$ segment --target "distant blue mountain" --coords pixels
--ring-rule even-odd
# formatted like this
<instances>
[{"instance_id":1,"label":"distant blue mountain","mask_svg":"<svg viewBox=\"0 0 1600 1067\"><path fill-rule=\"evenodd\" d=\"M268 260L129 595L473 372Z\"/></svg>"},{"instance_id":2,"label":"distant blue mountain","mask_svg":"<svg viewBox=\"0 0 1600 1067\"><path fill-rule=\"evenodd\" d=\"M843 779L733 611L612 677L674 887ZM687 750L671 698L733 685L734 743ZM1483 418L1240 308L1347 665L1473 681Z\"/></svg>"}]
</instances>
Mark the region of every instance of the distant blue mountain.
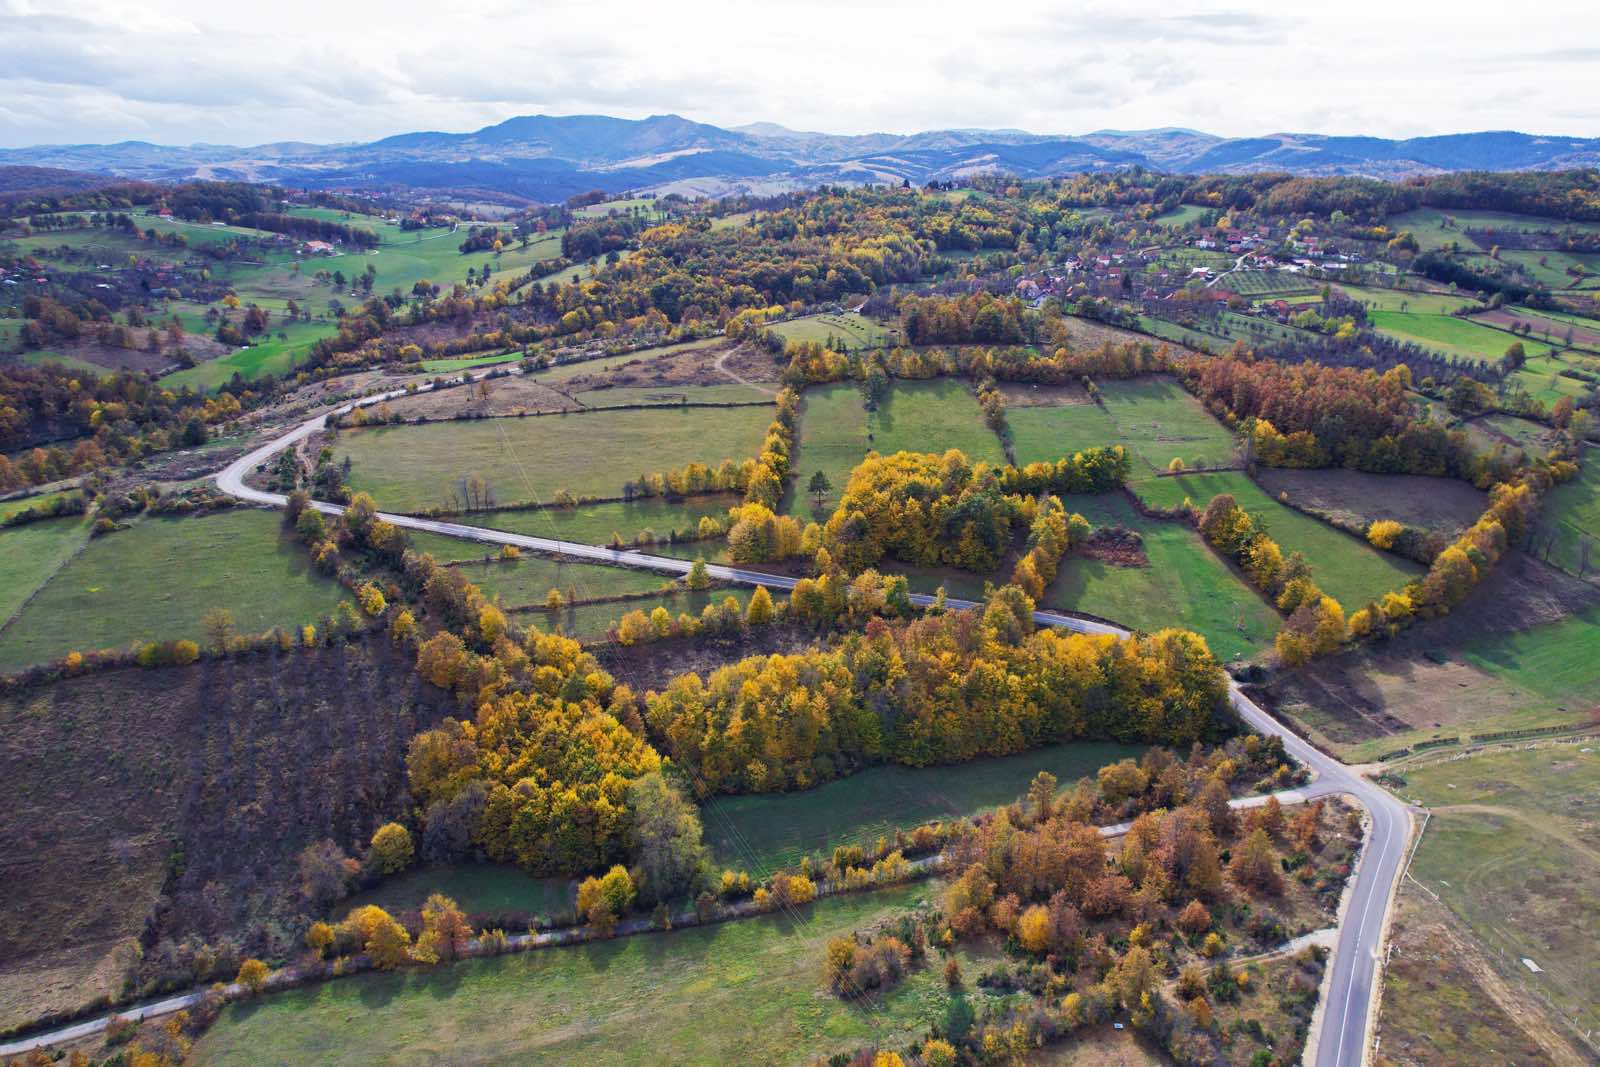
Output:
<instances>
[{"instance_id":1,"label":"distant blue mountain","mask_svg":"<svg viewBox=\"0 0 1600 1067\"><path fill-rule=\"evenodd\" d=\"M69 145L0 150L0 163L156 180L181 180L203 174L300 186L464 190L528 201L555 201L586 190L673 189L704 192L777 190L826 182L907 181L917 184L995 170L1031 177L1137 166L1180 173L1285 171L1313 175L1348 174L1387 178L1454 170L1560 169L1600 164L1600 140L1498 131L1395 140L1374 137L1292 134L1230 139L1178 127L1133 132L1104 130L1077 137L1032 134L1018 130L938 130L909 135L881 134L843 136L796 131L767 122L730 130L666 114L635 121L605 116L533 116L516 117L470 133L413 132L361 144L323 145L286 142L242 148L221 145L161 146L132 141L109 145Z\"/></svg>"}]
</instances>

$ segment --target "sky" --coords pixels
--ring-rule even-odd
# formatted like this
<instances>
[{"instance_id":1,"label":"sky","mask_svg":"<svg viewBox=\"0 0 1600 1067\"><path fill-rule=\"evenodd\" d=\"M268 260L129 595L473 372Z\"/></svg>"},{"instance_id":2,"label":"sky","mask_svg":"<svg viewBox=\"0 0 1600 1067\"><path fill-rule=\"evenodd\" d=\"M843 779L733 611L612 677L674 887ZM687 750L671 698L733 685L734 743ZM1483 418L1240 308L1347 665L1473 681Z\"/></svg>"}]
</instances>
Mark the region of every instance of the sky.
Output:
<instances>
[{"instance_id":1,"label":"sky","mask_svg":"<svg viewBox=\"0 0 1600 1067\"><path fill-rule=\"evenodd\" d=\"M145 140L165 144L362 141L413 130L469 131L520 114L605 114L631 118L668 113L725 126L761 121L832 133L906 132L953 127L1017 128L1053 135L1180 125L1232 137L1288 131L1399 137L1490 129L1600 137L1599 51L1592 6L1565 0L1517 6L1425 0L1185 4L1180 1L953 3L865 0L757 0L668 3L661 0L488 0L463 5L414 0L139 1L0 0L0 146Z\"/></svg>"}]
</instances>

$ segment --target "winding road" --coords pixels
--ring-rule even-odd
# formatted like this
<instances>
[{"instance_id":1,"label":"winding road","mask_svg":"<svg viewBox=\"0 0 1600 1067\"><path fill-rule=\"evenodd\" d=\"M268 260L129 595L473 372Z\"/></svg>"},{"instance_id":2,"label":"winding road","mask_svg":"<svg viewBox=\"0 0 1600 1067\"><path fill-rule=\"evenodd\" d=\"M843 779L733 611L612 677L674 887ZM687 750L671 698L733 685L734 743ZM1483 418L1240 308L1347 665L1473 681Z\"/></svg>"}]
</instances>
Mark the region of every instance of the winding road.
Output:
<instances>
[{"instance_id":1,"label":"winding road","mask_svg":"<svg viewBox=\"0 0 1600 1067\"><path fill-rule=\"evenodd\" d=\"M1412 827L1411 810L1386 790L1366 780L1283 726L1229 680L1230 703L1242 719L1261 733L1281 737L1286 751L1312 771L1312 783L1298 790L1306 799L1339 794L1353 798L1369 815L1369 831L1349 889L1333 955L1331 975L1326 979L1320 1028L1310 1036L1315 1046L1311 1067L1339 1067L1366 1062L1387 914L1404 865ZM380 512L379 517L395 526L496 545L508 545L570 558L685 575L693 565L690 561L435 520ZM286 495L249 488L243 478L274 456L324 428L327 418L409 394L399 389L365 397L303 422L293 430L241 456L214 477L220 490L251 503L277 508L287 505ZM710 576L724 581L787 590L797 584L794 578L729 566L707 565ZM1127 636L1129 631L1109 624L1050 611L1036 611L1036 624L1089 633ZM343 512L341 505L314 501L313 507L329 515ZM950 598L945 603L952 609L980 607L976 602ZM934 602L931 596L914 594L911 601L923 607ZM62 1038L41 1034L29 1043ZM462 376L469 382L493 372ZM426 383L414 391L431 390Z\"/></svg>"}]
</instances>

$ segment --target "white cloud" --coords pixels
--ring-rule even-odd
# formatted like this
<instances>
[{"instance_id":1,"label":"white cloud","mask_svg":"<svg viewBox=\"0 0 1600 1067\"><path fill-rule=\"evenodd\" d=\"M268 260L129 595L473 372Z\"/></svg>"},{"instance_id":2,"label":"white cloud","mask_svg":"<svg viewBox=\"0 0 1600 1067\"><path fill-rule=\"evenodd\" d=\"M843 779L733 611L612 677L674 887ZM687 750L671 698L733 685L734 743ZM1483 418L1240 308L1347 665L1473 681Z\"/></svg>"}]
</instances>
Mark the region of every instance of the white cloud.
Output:
<instances>
[{"instance_id":1,"label":"white cloud","mask_svg":"<svg viewBox=\"0 0 1600 1067\"><path fill-rule=\"evenodd\" d=\"M411 0L386 3L291 0L235 3L0 0L0 145L142 139L169 143L362 140L419 129L471 130L520 113L602 113L633 117L669 112L723 125L763 120L837 133L900 132L951 126L1017 127L1054 134L1181 124L1233 136L1288 130L1397 136L1496 128L1600 136L1600 109L1586 83L1594 52L1572 34L1593 15L1573 0L1526 6L1514 18L1437 0L1400 5L1369 0L1313 7L1255 0L1181 6L1149 0L992 5L860 0L723 1L670 5L640 0L449 5Z\"/></svg>"}]
</instances>

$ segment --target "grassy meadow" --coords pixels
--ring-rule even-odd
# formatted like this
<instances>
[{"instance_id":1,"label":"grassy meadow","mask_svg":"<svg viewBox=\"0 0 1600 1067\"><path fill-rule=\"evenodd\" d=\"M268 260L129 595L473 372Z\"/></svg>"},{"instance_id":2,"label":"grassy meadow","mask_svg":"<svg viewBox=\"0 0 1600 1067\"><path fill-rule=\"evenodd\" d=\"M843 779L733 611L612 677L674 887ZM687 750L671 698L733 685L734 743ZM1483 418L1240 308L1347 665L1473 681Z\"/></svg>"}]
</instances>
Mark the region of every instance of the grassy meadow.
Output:
<instances>
[{"instance_id":1,"label":"grassy meadow","mask_svg":"<svg viewBox=\"0 0 1600 1067\"><path fill-rule=\"evenodd\" d=\"M49 580L88 540L89 526L82 516L39 521L0 531L0 625L12 619L32 594ZM5 625L0 631L0 648L4 647L14 625Z\"/></svg>"},{"instance_id":2,"label":"grassy meadow","mask_svg":"<svg viewBox=\"0 0 1600 1067\"><path fill-rule=\"evenodd\" d=\"M622 568L529 555L517 560L468 563L460 564L462 573L492 599L498 599L507 609L543 605L550 589L557 588L566 596L575 591L579 600L653 592L670 583L670 576Z\"/></svg>"},{"instance_id":3,"label":"grassy meadow","mask_svg":"<svg viewBox=\"0 0 1600 1067\"><path fill-rule=\"evenodd\" d=\"M334 609L344 592L337 583L314 572L304 548L288 537L276 513L242 509L201 517L149 517L120 532L98 538L54 575L0 637L0 671L56 659L68 652L123 647L137 641L203 637L201 618L214 607L229 610L241 632L258 632L274 626L290 627L312 622Z\"/></svg>"},{"instance_id":4,"label":"grassy meadow","mask_svg":"<svg viewBox=\"0 0 1600 1067\"><path fill-rule=\"evenodd\" d=\"M1594 449L1588 449L1577 477L1556 487L1549 493L1541 515L1541 524L1554 529L1557 539L1549 561L1569 573L1587 576L1600 569L1600 457ZM1591 543L1586 567L1583 558L1583 543Z\"/></svg>"},{"instance_id":5,"label":"grassy meadow","mask_svg":"<svg viewBox=\"0 0 1600 1067\"><path fill-rule=\"evenodd\" d=\"M194 1062L205 1065L432 1063L580 1062L598 1067L646 1062L804 1064L823 1054L876 1040L902 1047L943 1015L948 995L937 965L914 970L897 989L860 1005L831 996L821 983L826 940L883 921L936 891L925 884L824 899L801 912L454 964L432 970L366 974L231 1005L194 1049ZM976 989L970 995L980 1013L988 995Z\"/></svg>"},{"instance_id":6,"label":"grassy meadow","mask_svg":"<svg viewBox=\"0 0 1600 1067\"><path fill-rule=\"evenodd\" d=\"M741 498L735 494L716 494L671 501L661 498L649 498L626 502L612 502L569 508L544 508L535 510L471 513L454 520L461 523L531 536L547 537L590 544L608 544L616 533L629 543L643 531L653 531L659 538L665 538L674 530L685 533L695 530L702 516L726 519L728 509L740 503Z\"/></svg>"},{"instance_id":7,"label":"grassy meadow","mask_svg":"<svg viewBox=\"0 0 1600 1067\"><path fill-rule=\"evenodd\" d=\"M959 381L952 379L896 382L876 411L867 412L859 389L853 383L837 383L806 389L802 399L798 449L792 465L795 473L789 511L809 515L812 501L805 490L816 470L823 470L834 488L825 505L829 511L837 504L852 471L871 450L885 455L900 451L941 453L952 448L962 450L971 460L1000 465L1006 461L998 438L986 425L974 395Z\"/></svg>"},{"instance_id":8,"label":"grassy meadow","mask_svg":"<svg viewBox=\"0 0 1600 1067\"><path fill-rule=\"evenodd\" d=\"M1600 1003L1593 994L1600 970L1594 947L1600 928L1600 835L1595 830L1600 803L1600 753L1587 743L1562 743L1495 751L1405 769L1404 794L1434 809L1410 870L1469 926L1493 956L1503 958L1502 973L1548 1004L1580 1034L1600 1026ZM1541 969L1536 974L1516 961L1530 959Z\"/></svg>"},{"instance_id":9,"label":"grassy meadow","mask_svg":"<svg viewBox=\"0 0 1600 1067\"><path fill-rule=\"evenodd\" d=\"M1203 635L1219 659L1247 658L1269 647L1282 622L1276 611L1236 573L1185 523L1144 518L1121 495L1112 495L1068 498L1065 504L1097 526L1121 526L1139 533L1150 565L1143 567L1125 567L1075 554L1063 561L1056 580L1047 590L1040 606L1097 615L1146 632L1169 627L1187 628Z\"/></svg>"},{"instance_id":10,"label":"grassy meadow","mask_svg":"<svg viewBox=\"0 0 1600 1067\"><path fill-rule=\"evenodd\" d=\"M334 446L335 456L353 460L350 485L357 490L370 492L386 509L411 510L443 505L458 481L475 472L487 478L500 500L550 500L562 488L580 495L620 496L623 485L643 473L679 467L696 460L714 466L726 458L738 461L755 456L772 414L765 406L725 409L628 410L384 427L343 432Z\"/></svg>"},{"instance_id":11,"label":"grassy meadow","mask_svg":"<svg viewBox=\"0 0 1600 1067\"><path fill-rule=\"evenodd\" d=\"M1202 510L1216 494L1229 493L1281 547L1285 554L1301 551L1311 565L1313 576L1322 589L1351 611L1400 587L1424 572L1420 566L1395 555L1378 551L1363 540L1293 509L1269 496L1243 472L1223 472L1154 479L1136 485L1136 491L1148 503L1163 507L1177 506L1187 499Z\"/></svg>"},{"instance_id":12,"label":"grassy meadow","mask_svg":"<svg viewBox=\"0 0 1600 1067\"><path fill-rule=\"evenodd\" d=\"M802 792L713 798L702 805L702 822L715 862L722 867L748 871L753 876L796 865L807 853L829 854L836 845L859 845L870 848L877 839L930 822L973 815L1017 800L1037 772L1049 771L1064 789L1081 777L1095 775L1102 766L1142 754L1142 746L1094 742L1059 744L1012 756L977 760L949 766L917 768L893 764L876 766Z\"/></svg>"},{"instance_id":13,"label":"grassy meadow","mask_svg":"<svg viewBox=\"0 0 1600 1067\"><path fill-rule=\"evenodd\" d=\"M855 312L841 312L807 316L774 324L771 329L787 341L825 343L831 337L840 350L846 351L873 348L896 343L900 339L897 326L880 324Z\"/></svg>"}]
</instances>

